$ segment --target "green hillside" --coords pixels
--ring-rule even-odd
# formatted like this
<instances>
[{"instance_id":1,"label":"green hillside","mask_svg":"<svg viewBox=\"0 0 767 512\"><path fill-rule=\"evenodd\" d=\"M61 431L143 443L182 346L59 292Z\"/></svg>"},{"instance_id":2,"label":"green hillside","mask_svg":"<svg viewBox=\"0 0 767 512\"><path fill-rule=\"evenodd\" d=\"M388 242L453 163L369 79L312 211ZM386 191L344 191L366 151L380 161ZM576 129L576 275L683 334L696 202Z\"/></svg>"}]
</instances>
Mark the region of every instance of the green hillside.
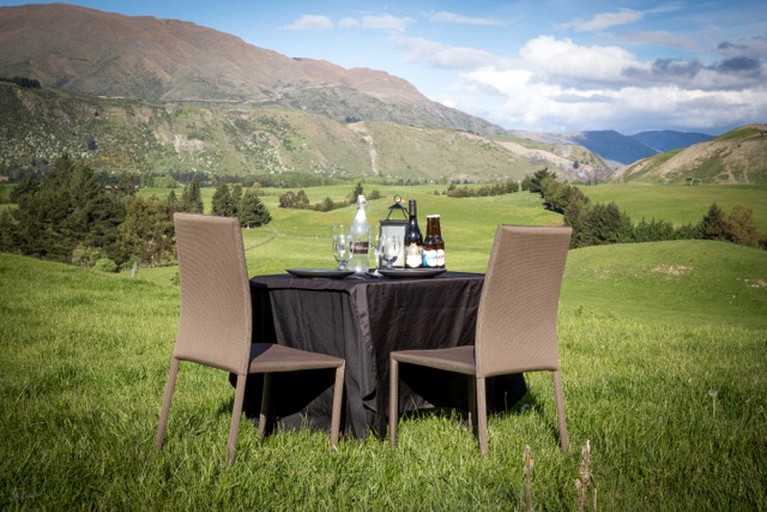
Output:
<instances>
[{"instance_id":1,"label":"green hillside","mask_svg":"<svg viewBox=\"0 0 767 512\"><path fill-rule=\"evenodd\" d=\"M666 152L642 159L622 169L612 179L616 181L625 182L635 181L649 183L684 183L692 181L710 184L767 184L767 124L753 124L736 128L712 140L695 144L683 149Z\"/></svg>"},{"instance_id":2,"label":"green hillside","mask_svg":"<svg viewBox=\"0 0 767 512\"><path fill-rule=\"evenodd\" d=\"M78 96L48 89L24 89L8 83L0 83L0 140L0 176L36 160L51 162L66 153L96 169L111 172L131 171L157 174L201 172L211 175L238 175L298 173L326 178L386 177L391 180L430 181L466 180L479 181L509 177L520 180L527 174L554 163L517 154L490 139L465 131L425 128L380 121L350 123L303 111L214 102L170 102L156 103L117 98ZM597 162L598 158L580 147L570 155L556 155L556 165L570 169L572 160Z\"/></svg>"},{"instance_id":3,"label":"green hillside","mask_svg":"<svg viewBox=\"0 0 767 512\"><path fill-rule=\"evenodd\" d=\"M608 184L579 188L594 202L606 203L614 201L629 214L635 223L644 218L649 221L653 219L671 222L676 226L700 221L712 203L716 203L729 213L735 205L741 205L752 209L754 218L759 229L767 233L767 185L698 185L694 186L678 185L656 185L637 183L628 183L624 185Z\"/></svg>"}]
</instances>

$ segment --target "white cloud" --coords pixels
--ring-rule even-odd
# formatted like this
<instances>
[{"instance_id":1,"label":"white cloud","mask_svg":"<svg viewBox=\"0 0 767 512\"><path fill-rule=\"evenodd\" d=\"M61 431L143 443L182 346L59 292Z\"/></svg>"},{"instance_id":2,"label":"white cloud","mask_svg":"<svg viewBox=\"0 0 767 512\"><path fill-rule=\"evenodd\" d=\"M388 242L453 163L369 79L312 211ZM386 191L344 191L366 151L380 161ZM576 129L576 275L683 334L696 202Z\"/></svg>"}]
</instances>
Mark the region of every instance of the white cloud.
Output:
<instances>
[{"instance_id":1,"label":"white cloud","mask_svg":"<svg viewBox=\"0 0 767 512\"><path fill-rule=\"evenodd\" d=\"M386 14L384 15L372 15L364 16L361 21L362 27L366 28L392 30L399 32L403 32L414 20L408 17L398 17Z\"/></svg>"},{"instance_id":2,"label":"white cloud","mask_svg":"<svg viewBox=\"0 0 767 512\"><path fill-rule=\"evenodd\" d=\"M357 19L349 17L345 17L338 21L338 26L342 28L353 28L360 27L361 23Z\"/></svg>"},{"instance_id":3,"label":"white cloud","mask_svg":"<svg viewBox=\"0 0 767 512\"><path fill-rule=\"evenodd\" d=\"M523 61L523 65L539 73L544 72L551 77L592 81L604 81L625 82L624 71L632 68L641 69L646 67L629 52L617 46L581 46L568 39L559 40L550 36L540 36L529 41L521 48L519 53Z\"/></svg>"},{"instance_id":4,"label":"white cloud","mask_svg":"<svg viewBox=\"0 0 767 512\"><path fill-rule=\"evenodd\" d=\"M694 38L688 36L666 31L639 31L626 34L618 38L623 41L671 47L692 50L699 49L700 45Z\"/></svg>"},{"instance_id":5,"label":"white cloud","mask_svg":"<svg viewBox=\"0 0 767 512\"><path fill-rule=\"evenodd\" d=\"M640 130L667 127L702 129L767 118L767 82L764 71L755 61L741 60L708 65L695 61L666 61L644 62L617 46L582 46L568 39L540 36L529 41L521 48L517 59L509 59L465 48L453 48L421 39L399 38L400 45L407 50L408 57L438 66L463 70L450 95L443 95L441 102L464 111L474 113L508 128L553 131L614 128L629 133ZM737 42L721 51L733 50L737 46L747 52L762 43L756 39L750 46ZM461 55L476 58L456 58Z\"/></svg>"},{"instance_id":6,"label":"white cloud","mask_svg":"<svg viewBox=\"0 0 767 512\"><path fill-rule=\"evenodd\" d=\"M639 21L644 17L644 13L635 10L623 8L616 12L607 12L597 14L589 20L586 21L578 19L566 24L561 25L565 28L571 28L577 32L591 32L604 30L611 27L629 24Z\"/></svg>"},{"instance_id":7,"label":"white cloud","mask_svg":"<svg viewBox=\"0 0 767 512\"><path fill-rule=\"evenodd\" d=\"M391 39L405 52L405 59L409 61L425 62L440 68L461 70L472 69L499 62L499 58L487 51L471 48L450 46L420 38L415 38L403 36L396 36Z\"/></svg>"},{"instance_id":8,"label":"white cloud","mask_svg":"<svg viewBox=\"0 0 767 512\"><path fill-rule=\"evenodd\" d=\"M484 17L470 17L451 12L443 11L439 11L430 15L430 21L441 23L460 24L482 26L497 26L505 24L501 21L496 19Z\"/></svg>"},{"instance_id":9,"label":"white cloud","mask_svg":"<svg viewBox=\"0 0 767 512\"><path fill-rule=\"evenodd\" d=\"M316 15L306 14L301 16L292 23L281 28L288 30L296 30L300 31L307 30L328 30L333 28L333 22L331 18L321 15Z\"/></svg>"}]
</instances>

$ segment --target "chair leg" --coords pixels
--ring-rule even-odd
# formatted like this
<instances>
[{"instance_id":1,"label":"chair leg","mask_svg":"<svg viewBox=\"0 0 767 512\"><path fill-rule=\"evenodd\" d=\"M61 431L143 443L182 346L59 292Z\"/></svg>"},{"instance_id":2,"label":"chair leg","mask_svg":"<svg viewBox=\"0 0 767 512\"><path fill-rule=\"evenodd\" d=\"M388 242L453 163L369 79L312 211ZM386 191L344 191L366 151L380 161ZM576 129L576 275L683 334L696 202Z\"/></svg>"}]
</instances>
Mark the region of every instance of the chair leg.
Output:
<instances>
[{"instance_id":1,"label":"chair leg","mask_svg":"<svg viewBox=\"0 0 767 512\"><path fill-rule=\"evenodd\" d=\"M228 442L227 464L230 465L235 461L237 440L239 430L243 407L247 378L247 374L237 375L237 380L235 394L235 400L232 414L232 418Z\"/></svg>"},{"instance_id":2,"label":"chair leg","mask_svg":"<svg viewBox=\"0 0 767 512\"><path fill-rule=\"evenodd\" d=\"M487 415L486 394L486 385L485 378L476 378L476 397L477 419L479 434L479 440L480 456L486 456L488 449Z\"/></svg>"},{"instance_id":3,"label":"chair leg","mask_svg":"<svg viewBox=\"0 0 767 512\"><path fill-rule=\"evenodd\" d=\"M269 373L263 373L263 386L259 419L259 441L262 441L264 437L269 414L271 379L272 375Z\"/></svg>"},{"instance_id":4,"label":"chair leg","mask_svg":"<svg viewBox=\"0 0 767 512\"><path fill-rule=\"evenodd\" d=\"M397 444L397 433L399 406L398 389L399 385L398 368L398 363L399 362L390 357L390 376L389 399L389 433L390 445L395 448Z\"/></svg>"},{"instance_id":5,"label":"chair leg","mask_svg":"<svg viewBox=\"0 0 767 512\"><path fill-rule=\"evenodd\" d=\"M555 396L560 434L560 440L561 450L564 452L568 451L569 445L566 421L562 382L560 369L553 372L553 380Z\"/></svg>"},{"instance_id":6,"label":"chair leg","mask_svg":"<svg viewBox=\"0 0 767 512\"><path fill-rule=\"evenodd\" d=\"M164 437L166 431L172 398L174 391L176 378L178 373L180 361L173 356L171 363L169 374L163 401L158 427L156 434L156 449L162 449L163 445Z\"/></svg>"},{"instance_id":7,"label":"chair leg","mask_svg":"<svg viewBox=\"0 0 767 512\"><path fill-rule=\"evenodd\" d=\"M477 421L476 420L477 409L476 394L476 377L472 375L468 377L469 384L468 387L468 426L470 430L476 434Z\"/></svg>"},{"instance_id":8,"label":"chair leg","mask_svg":"<svg viewBox=\"0 0 767 512\"><path fill-rule=\"evenodd\" d=\"M330 442L332 450L337 450L338 441L339 437L340 423L344 385L345 365L344 361L336 370L333 399L331 422Z\"/></svg>"}]
</instances>

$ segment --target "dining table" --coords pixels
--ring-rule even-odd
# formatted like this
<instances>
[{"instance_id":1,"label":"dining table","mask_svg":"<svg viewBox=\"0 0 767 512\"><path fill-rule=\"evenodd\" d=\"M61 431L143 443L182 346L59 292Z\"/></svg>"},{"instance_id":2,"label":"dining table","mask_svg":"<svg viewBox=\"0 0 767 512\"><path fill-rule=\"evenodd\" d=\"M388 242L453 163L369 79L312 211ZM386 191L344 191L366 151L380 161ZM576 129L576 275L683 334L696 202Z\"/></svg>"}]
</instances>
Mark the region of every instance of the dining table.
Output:
<instances>
[{"instance_id":1,"label":"dining table","mask_svg":"<svg viewBox=\"0 0 767 512\"><path fill-rule=\"evenodd\" d=\"M385 437L388 405L389 353L394 350L439 348L473 344L477 313L484 278L484 274L450 271L426 274L399 272L395 277L369 273L345 276L332 273L293 273L254 276L250 280L253 316L253 341L276 343L344 358L346 362L342 430L348 437L361 438L371 435ZM333 372L317 370L273 375L270 404L271 427L328 429L330 423L333 380ZM469 382L466 376L418 367L401 366L400 412L448 407L467 410ZM488 379L488 408L499 411L512 406L526 393L525 379L519 374ZM261 378L249 378L246 392L245 413L257 422L261 396Z\"/></svg>"}]
</instances>

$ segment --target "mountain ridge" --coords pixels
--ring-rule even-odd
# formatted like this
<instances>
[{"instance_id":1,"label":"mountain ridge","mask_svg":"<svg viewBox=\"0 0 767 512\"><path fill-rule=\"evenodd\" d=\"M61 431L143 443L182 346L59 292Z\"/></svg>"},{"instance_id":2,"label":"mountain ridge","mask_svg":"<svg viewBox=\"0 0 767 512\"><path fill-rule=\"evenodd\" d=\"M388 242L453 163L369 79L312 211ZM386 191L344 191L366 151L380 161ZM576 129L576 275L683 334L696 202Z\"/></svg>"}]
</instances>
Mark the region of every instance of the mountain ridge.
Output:
<instances>
[{"instance_id":1,"label":"mountain ridge","mask_svg":"<svg viewBox=\"0 0 767 512\"><path fill-rule=\"evenodd\" d=\"M295 108L337 119L352 117L374 121L391 121L415 126L463 130L489 135L505 132L500 126L429 100L404 80L380 71L363 68L348 70L327 62L307 59L295 59L247 43L238 37L188 22L143 16L132 17L61 3L0 8L0 75L34 76L46 86L81 95L139 99L149 101L211 101Z\"/></svg>"},{"instance_id":2,"label":"mountain ridge","mask_svg":"<svg viewBox=\"0 0 767 512\"><path fill-rule=\"evenodd\" d=\"M170 170L180 166L211 173L306 172L330 176L361 176L374 174L411 179L483 180L510 177L517 179L546 165L568 181L606 179L618 168L706 135L667 131L650 131L628 136L614 130L584 131L560 135L510 130L428 99L406 80L371 68L346 69L327 61L287 56L248 44L240 38L189 22L110 13L62 3L0 7L0 76L23 76L42 81L43 91L26 91L8 84L0 85L0 104L3 108L0 131L6 142L0 149L0 171L40 158L53 158L55 151L79 154L105 170ZM45 128L40 134L28 127Z\"/></svg>"}]
</instances>

